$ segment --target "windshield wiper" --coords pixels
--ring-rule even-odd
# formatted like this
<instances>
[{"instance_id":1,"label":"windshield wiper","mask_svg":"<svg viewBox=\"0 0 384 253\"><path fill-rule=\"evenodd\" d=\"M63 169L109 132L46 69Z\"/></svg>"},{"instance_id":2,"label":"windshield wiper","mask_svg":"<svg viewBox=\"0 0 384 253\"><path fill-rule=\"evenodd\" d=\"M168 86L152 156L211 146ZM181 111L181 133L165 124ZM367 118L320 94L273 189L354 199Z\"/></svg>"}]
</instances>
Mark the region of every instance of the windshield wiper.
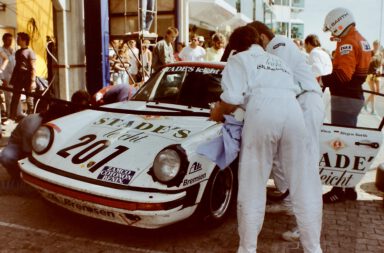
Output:
<instances>
[{"instance_id":1,"label":"windshield wiper","mask_svg":"<svg viewBox=\"0 0 384 253\"><path fill-rule=\"evenodd\" d=\"M150 105L146 104L147 109L148 108L163 109L176 111L183 112L192 112L194 111L184 109L176 108L169 107L165 106L155 105Z\"/></svg>"}]
</instances>

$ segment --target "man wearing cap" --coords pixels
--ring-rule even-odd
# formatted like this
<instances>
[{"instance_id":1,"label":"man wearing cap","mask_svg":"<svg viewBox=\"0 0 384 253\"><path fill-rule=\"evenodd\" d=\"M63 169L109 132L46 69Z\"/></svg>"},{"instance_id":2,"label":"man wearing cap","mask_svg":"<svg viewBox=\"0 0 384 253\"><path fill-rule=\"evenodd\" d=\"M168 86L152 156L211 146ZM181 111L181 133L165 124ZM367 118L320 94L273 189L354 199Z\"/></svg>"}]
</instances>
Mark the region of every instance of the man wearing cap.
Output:
<instances>
[{"instance_id":1,"label":"man wearing cap","mask_svg":"<svg viewBox=\"0 0 384 253\"><path fill-rule=\"evenodd\" d=\"M198 40L199 36L196 34L194 34L191 39L191 43L187 46L183 48L181 52L180 51L179 56L182 60L183 61L204 61L205 56L206 54L206 50L202 47L199 45L199 41Z\"/></svg>"}]
</instances>

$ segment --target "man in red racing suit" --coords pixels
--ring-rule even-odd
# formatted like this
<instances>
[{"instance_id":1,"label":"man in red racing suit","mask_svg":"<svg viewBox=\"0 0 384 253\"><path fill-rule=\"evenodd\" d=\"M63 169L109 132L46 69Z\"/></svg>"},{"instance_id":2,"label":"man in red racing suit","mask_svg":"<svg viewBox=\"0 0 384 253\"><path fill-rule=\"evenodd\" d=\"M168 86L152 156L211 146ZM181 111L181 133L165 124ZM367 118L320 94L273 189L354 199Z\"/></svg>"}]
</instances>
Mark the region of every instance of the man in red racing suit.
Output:
<instances>
[{"instance_id":1,"label":"man in red racing suit","mask_svg":"<svg viewBox=\"0 0 384 253\"><path fill-rule=\"evenodd\" d=\"M365 82L371 57L371 50L369 44L355 28L354 22L344 29L339 36L334 34L341 31L333 30L328 27L334 37L332 39L337 41L337 45L333 61L333 73L322 77L322 82L325 87L329 87L331 95L331 118L332 124L350 127L356 127L358 115L364 103L362 84ZM352 200L357 200L357 194L354 188L348 188L344 189L340 187L334 187L331 191L323 195L323 203L333 203L343 201L347 199ZM336 24L340 18L330 24L336 27L335 29L343 29L342 24Z\"/></svg>"}]
</instances>

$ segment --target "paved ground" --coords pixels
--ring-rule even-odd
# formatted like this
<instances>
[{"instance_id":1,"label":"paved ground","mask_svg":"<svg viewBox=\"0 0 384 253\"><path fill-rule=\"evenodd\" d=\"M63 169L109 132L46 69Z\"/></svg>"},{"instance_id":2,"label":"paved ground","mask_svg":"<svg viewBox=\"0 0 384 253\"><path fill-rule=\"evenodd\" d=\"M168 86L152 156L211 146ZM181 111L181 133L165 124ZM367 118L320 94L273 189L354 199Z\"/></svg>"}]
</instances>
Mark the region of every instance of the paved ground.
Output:
<instances>
[{"instance_id":1,"label":"paved ground","mask_svg":"<svg viewBox=\"0 0 384 253\"><path fill-rule=\"evenodd\" d=\"M234 210L225 224L215 229L189 229L187 224L172 226L159 230L137 230L99 221L92 220L49 205L34 194L22 188L18 189L22 194L15 196L8 195L4 190L4 184L0 192L0 253L17 252L29 253L34 252L133 252L184 252L188 253L205 252L235 252L238 242L236 216ZM371 252L384 253L384 218L383 193L378 191L374 185L376 170L373 169L366 174L358 189L358 200L337 204L324 206L323 227L321 244L324 252L334 253ZM275 253L302 252L299 243L285 242L280 238L281 233L294 226L294 219L288 215L267 214L259 240L259 252L266 253ZM4 146L10 131L15 125L7 125L3 137L0 141L0 146ZM0 181L7 181L7 176L0 167ZM374 167L384 160L384 155L380 154L379 159L375 161ZM324 186L324 192L329 189ZM79 229L73 230L76 225ZM63 220L57 219L63 216Z\"/></svg>"}]
</instances>

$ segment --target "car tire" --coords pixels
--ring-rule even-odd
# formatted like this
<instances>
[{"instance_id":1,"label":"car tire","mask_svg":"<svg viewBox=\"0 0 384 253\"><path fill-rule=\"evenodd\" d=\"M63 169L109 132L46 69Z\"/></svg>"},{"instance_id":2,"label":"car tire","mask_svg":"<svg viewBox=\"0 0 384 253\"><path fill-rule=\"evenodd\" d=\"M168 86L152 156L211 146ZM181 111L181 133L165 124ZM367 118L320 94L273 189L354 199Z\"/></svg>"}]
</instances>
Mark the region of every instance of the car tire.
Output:
<instances>
[{"instance_id":1,"label":"car tire","mask_svg":"<svg viewBox=\"0 0 384 253\"><path fill-rule=\"evenodd\" d=\"M212 173L208 183L204 192L204 194L196 212L196 218L203 222L204 226L213 227L220 225L225 219L230 211L234 201L232 200L236 199L237 188L237 184L236 173L230 166L221 171L217 166Z\"/></svg>"}]
</instances>

